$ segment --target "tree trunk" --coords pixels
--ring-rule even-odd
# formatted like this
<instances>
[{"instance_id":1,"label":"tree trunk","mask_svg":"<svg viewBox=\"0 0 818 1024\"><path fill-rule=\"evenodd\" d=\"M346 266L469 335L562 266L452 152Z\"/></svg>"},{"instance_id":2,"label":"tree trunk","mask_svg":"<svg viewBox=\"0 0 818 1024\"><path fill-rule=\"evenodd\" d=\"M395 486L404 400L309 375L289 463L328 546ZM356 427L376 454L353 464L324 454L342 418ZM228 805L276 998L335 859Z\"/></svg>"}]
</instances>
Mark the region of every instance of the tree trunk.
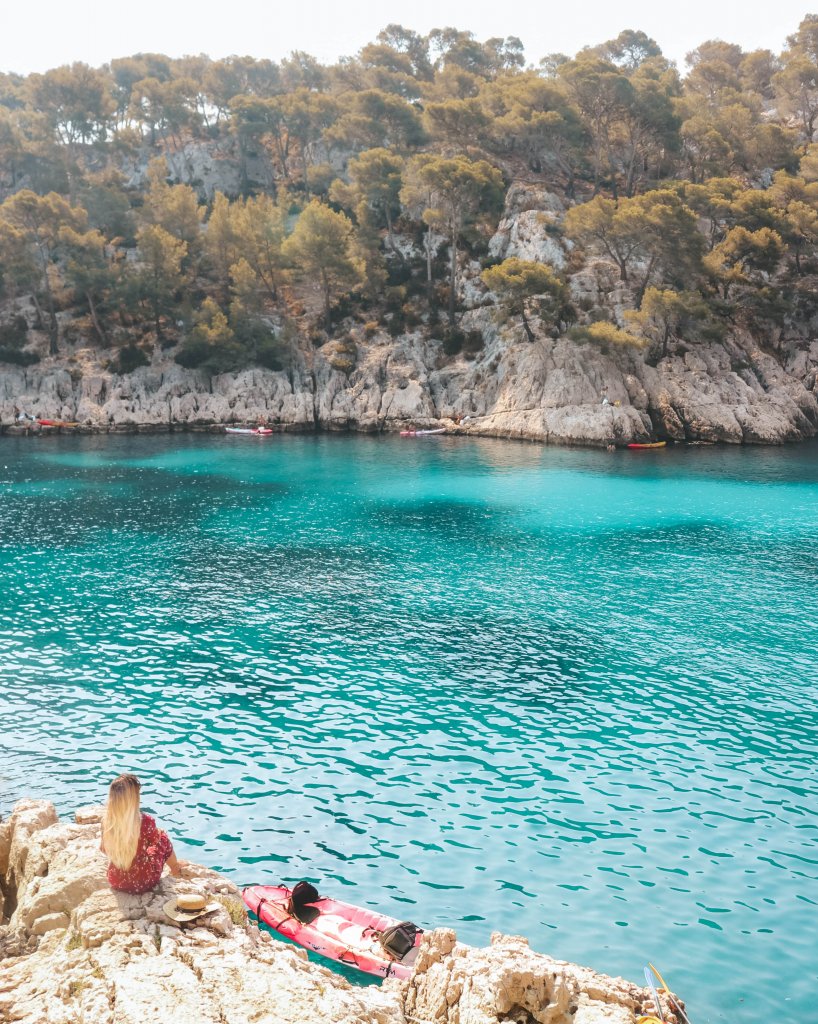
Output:
<instances>
[{"instance_id":1,"label":"tree trunk","mask_svg":"<svg viewBox=\"0 0 818 1024\"><path fill-rule=\"evenodd\" d=\"M451 238L450 282L449 293L449 322L450 326L455 326L456 293L457 271L457 233L453 232Z\"/></svg>"},{"instance_id":2,"label":"tree trunk","mask_svg":"<svg viewBox=\"0 0 818 1024\"><path fill-rule=\"evenodd\" d=\"M638 289L636 297L636 307L637 309L641 308L641 304L646 290L648 286L656 263L656 259L652 259L649 263L646 273Z\"/></svg>"},{"instance_id":3,"label":"tree trunk","mask_svg":"<svg viewBox=\"0 0 818 1024\"><path fill-rule=\"evenodd\" d=\"M108 342L105 332L98 317L97 313L91 292L87 290L86 296L93 324L102 344L107 346Z\"/></svg>"},{"instance_id":4,"label":"tree trunk","mask_svg":"<svg viewBox=\"0 0 818 1024\"><path fill-rule=\"evenodd\" d=\"M330 293L329 283L327 279L326 270L321 271L322 284L324 292L325 317L327 330L329 331L331 327L331 316Z\"/></svg>"},{"instance_id":5,"label":"tree trunk","mask_svg":"<svg viewBox=\"0 0 818 1024\"><path fill-rule=\"evenodd\" d=\"M37 327L40 331L45 329L45 320L42 308L36 294L32 294L32 298L36 312L37 318Z\"/></svg>"},{"instance_id":6,"label":"tree trunk","mask_svg":"<svg viewBox=\"0 0 818 1024\"><path fill-rule=\"evenodd\" d=\"M531 343L535 343L535 337L531 329L524 307L521 310L521 316L523 325L529 342Z\"/></svg>"},{"instance_id":7,"label":"tree trunk","mask_svg":"<svg viewBox=\"0 0 818 1024\"><path fill-rule=\"evenodd\" d=\"M429 226L426 233L426 261L427 277L426 281L427 299L431 308L433 294L432 285L432 254L431 227Z\"/></svg>"},{"instance_id":8,"label":"tree trunk","mask_svg":"<svg viewBox=\"0 0 818 1024\"><path fill-rule=\"evenodd\" d=\"M406 262L404 254L398 249L394 240L393 228L391 214L387 203L384 211L387 227L387 236L389 248L400 260L403 265Z\"/></svg>"},{"instance_id":9,"label":"tree trunk","mask_svg":"<svg viewBox=\"0 0 818 1024\"><path fill-rule=\"evenodd\" d=\"M49 316L49 354L54 355L58 354L59 327L54 304L53 296L48 278L47 264L45 264L43 270L43 278Z\"/></svg>"}]
</instances>

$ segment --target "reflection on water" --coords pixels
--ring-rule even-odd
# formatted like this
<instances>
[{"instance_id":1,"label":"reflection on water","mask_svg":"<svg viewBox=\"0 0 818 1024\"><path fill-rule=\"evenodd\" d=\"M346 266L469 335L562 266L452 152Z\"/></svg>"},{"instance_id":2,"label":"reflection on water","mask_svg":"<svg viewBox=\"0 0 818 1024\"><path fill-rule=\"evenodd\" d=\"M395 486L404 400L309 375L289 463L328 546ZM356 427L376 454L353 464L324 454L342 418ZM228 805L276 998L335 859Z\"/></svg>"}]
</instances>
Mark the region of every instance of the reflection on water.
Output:
<instances>
[{"instance_id":1,"label":"reflection on water","mask_svg":"<svg viewBox=\"0 0 818 1024\"><path fill-rule=\"evenodd\" d=\"M170 828L182 853L227 872L239 883L310 877L325 891L431 925L452 923L465 941L484 943L494 928L529 935L533 947L636 979L651 958L686 997L697 1021L753 1022L782 1013L809 1020L816 981L813 941L818 871L818 709L816 699L818 476L815 446L756 452L705 449L612 455L488 441L278 437L251 447L232 438L0 439L0 714L0 811L22 794L50 795L64 812L101 797L112 773L129 768L145 776L146 802Z\"/></svg>"}]
</instances>

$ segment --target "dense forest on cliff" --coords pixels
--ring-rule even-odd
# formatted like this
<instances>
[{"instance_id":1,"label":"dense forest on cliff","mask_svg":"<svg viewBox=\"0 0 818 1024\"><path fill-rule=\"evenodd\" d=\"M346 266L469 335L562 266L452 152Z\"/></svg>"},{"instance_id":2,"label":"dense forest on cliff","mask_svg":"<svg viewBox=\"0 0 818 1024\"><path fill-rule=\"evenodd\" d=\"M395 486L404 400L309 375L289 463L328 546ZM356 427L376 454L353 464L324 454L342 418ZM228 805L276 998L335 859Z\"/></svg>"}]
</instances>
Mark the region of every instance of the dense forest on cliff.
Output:
<instances>
[{"instance_id":1,"label":"dense forest on cliff","mask_svg":"<svg viewBox=\"0 0 818 1024\"><path fill-rule=\"evenodd\" d=\"M640 345L658 359L677 343L716 338L737 327L766 331L788 319L806 324L816 311L815 271L818 254L818 16L807 16L780 55L710 40L688 55L684 76L643 32L627 31L574 57L554 53L531 67L517 38L485 40L447 27L424 36L392 24L355 56L326 67L300 51L284 61L137 54L95 69L79 63L32 75L0 74L0 282L5 311L0 328L0 361L26 364L46 355L31 333L42 332L51 356L77 338L113 351L112 368L125 372L145 363L156 348L172 350L178 363L217 372L254 364L282 369L293 346L336 340L338 369L354 366L353 323L366 333L384 324L394 336L413 329L435 332L447 354L479 349L482 340L457 326L464 267L478 267L474 285L532 342L538 332L567 334L605 346ZM519 182L540 184L559 196L568 213L548 226L570 256L560 262L493 258L486 245L501 216L507 187ZM609 262L629 298L625 308L584 308L570 290L571 275L592 259Z\"/></svg>"}]
</instances>

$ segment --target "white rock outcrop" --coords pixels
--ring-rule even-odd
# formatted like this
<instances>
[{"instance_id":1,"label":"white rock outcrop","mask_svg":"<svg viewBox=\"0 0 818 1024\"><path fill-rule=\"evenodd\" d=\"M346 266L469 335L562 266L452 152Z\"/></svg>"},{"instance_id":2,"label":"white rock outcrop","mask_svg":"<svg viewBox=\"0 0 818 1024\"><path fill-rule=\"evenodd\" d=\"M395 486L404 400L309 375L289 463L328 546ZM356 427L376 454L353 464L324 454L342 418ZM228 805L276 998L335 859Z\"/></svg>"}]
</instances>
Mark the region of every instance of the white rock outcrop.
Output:
<instances>
[{"instance_id":1,"label":"white rock outcrop","mask_svg":"<svg viewBox=\"0 0 818 1024\"><path fill-rule=\"evenodd\" d=\"M183 878L165 877L155 891L138 897L115 892L107 885L104 856L99 852L100 808L83 808L72 822L59 822L52 804L23 799L0 827L0 886L6 903L0 931L0 1020L25 1024L246 1024L302 1024L305 1020L346 1024L594 1024L633 1024L649 1003L648 992L630 983L532 952L523 938L493 935L491 948L475 949L459 943L449 928L427 933L410 981L386 981L382 986L358 987L308 959L304 951L277 941L248 922L237 887L214 872L194 864L185 864ZM165 917L162 904L178 892L197 892L220 904L219 910L181 927ZM665 1020L677 1024L669 1011Z\"/></svg>"},{"instance_id":2,"label":"white rock outcrop","mask_svg":"<svg viewBox=\"0 0 818 1024\"><path fill-rule=\"evenodd\" d=\"M500 331L486 308L463 314L463 327L482 332L486 345L475 357L440 361L440 343L415 332L393 340L381 335L357 339L357 364L349 374L338 371L321 351L297 356L287 372L252 369L213 377L180 367L165 357L124 377L106 371L88 359L81 374L49 360L35 367L0 369L0 429L14 429L18 414L75 422L90 430L156 430L204 428L263 420L282 429L375 431L437 425L470 417L460 429L480 435L526 438L561 444L605 445L645 440L657 434L674 440L777 444L814 436L818 430L818 354L799 349L795 372L745 335L664 358L652 367L637 352L601 351L596 345L543 336L530 345L514 323Z\"/></svg>"},{"instance_id":3,"label":"white rock outcrop","mask_svg":"<svg viewBox=\"0 0 818 1024\"><path fill-rule=\"evenodd\" d=\"M122 377L106 369L105 354L83 342L64 342L60 357L47 357L47 337L30 331L44 359L28 370L0 365L0 430L14 430L18 414L74 422L89 430L201 429L263 420L282 429L375 431L444 425L474 434L601 446L662 438L681 441L778 444L814 436L818 430L818 342L794 327L774 330L775 338L758 338L736 329L721 342L694 342L673 347L664 358L650 360L642 350L576 342L534 321L535 344L528 343L521 325L512 320L499 325L480 277L480 263L466 262L460 275L461 329L483 337L480 350L447 359L443 352L442 333L424 325L397 337L346 321L347 355L340 361L337 339L315 349L306 336L294 343L286 372L255 369L217 376L183 368L157 346L151 364ZM564 267L571 245L561 235L562 199L538 185L516 183L509 189L504 214L488 249L495 260L513 255ZM611 262L594 258L569 276L572 301L583 316L620 318L635 298ZM229 152L206 149L181 155L212 160L213 169L234 167ZM34 323L33 308L18 298L13 311Z\"/></svg>"}]
</instances>

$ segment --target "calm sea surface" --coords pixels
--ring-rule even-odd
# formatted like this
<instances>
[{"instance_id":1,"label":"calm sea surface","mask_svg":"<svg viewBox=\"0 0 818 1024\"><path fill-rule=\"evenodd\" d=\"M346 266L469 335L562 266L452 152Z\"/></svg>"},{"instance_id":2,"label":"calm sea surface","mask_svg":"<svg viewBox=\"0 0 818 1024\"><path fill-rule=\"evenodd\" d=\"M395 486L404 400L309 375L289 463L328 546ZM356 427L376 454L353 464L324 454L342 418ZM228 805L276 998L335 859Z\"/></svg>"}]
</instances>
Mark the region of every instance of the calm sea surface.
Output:
<instances>
[{"instance_id":1,"label":"calm sea surface","mask_svg":"<svg viewBox=\"0 0 818 1024\"><path fill-rule=\"evenodd\" d=\"M639 981L650 959L685 998L695 1023L815 1019L818 983L818 446L756 451L707 448L611 454L452 438L178 437L0 439L0 813L25 794L52 798L62 813L103 798L112 775L132 769L144 779L144 801L174 836L180 854L224 871L239 884L309 878L330 894L430 926L451 924L468 943L486 944L493 929L528 935L534 948Z\"/></svg>"}]
</instances>

